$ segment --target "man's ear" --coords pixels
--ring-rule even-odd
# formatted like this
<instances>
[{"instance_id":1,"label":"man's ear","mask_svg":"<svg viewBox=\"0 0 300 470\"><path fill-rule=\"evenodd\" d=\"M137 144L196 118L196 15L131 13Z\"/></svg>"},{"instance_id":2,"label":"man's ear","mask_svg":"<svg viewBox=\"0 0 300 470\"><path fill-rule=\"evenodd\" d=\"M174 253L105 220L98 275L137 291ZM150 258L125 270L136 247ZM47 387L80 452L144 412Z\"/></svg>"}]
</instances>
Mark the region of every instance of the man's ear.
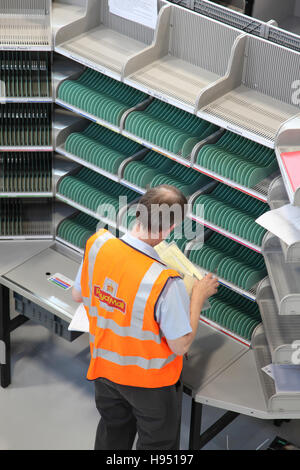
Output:
<instances>
[{"instance_id":1,"label":"man's ear","mask_svg":"<svg viewBox=\"0 0 300 470\"><path fill-rule=\"evenodd\" d=\"M174 229L175 228L175 224L173 224L170 228L162 231L161 233L161 237L162 239L166 239Z\"/></svg>"}]
</instances>

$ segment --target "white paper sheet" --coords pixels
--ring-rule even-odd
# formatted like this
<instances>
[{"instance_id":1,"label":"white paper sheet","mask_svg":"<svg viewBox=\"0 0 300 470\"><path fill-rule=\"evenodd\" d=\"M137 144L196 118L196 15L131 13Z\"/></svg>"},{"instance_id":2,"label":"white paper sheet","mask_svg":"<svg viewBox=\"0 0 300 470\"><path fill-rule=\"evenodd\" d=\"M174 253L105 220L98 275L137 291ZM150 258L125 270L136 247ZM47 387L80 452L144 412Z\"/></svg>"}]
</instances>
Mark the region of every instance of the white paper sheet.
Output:
<instances>
[{"instance_id":1,"label":"white paper sheet","mask_svg":"<svg viewBox=\"0 0 300 470\"><path fill-rule=\"evenodd\" d=\"M272 368L273 370L275 382L276 392L279 393L293 393L297 392L300 393L300 366L296 365L283 365L273 364Z\"/></svg>"},{"instance_id":2,"label":"white paper sheet","mask_svg":"<svg viewBox=\"0 0 300 470\"><path fill-rule=\"evenodd\" d=\"M267 212L258 218L256 222L281 239L289 245L300 241L300 208L289 204L278 209Z\"/></svg>"},{"instance_id":3,"label":"white paper sheet","mask_svg":"<svg viewBox=\"0 0 300 470\"><path fill-rule=\"evenodd\" d=\"M87 315L84 307L83 304L80 304L76 311L74 316L68 328L69 331L89 332L89 323Z\"/></svg>"},{"instance_id":4,"label":"white paper sheet","mask_svg":"<svg viewBox=\"0 0 300 470\"><path fill-rule=\"evenodd\" d=\"M109 8L111 13L143 25L150 28L155 29L158 15L157 0L109 0Z\"/></svg>"}]
</instances>

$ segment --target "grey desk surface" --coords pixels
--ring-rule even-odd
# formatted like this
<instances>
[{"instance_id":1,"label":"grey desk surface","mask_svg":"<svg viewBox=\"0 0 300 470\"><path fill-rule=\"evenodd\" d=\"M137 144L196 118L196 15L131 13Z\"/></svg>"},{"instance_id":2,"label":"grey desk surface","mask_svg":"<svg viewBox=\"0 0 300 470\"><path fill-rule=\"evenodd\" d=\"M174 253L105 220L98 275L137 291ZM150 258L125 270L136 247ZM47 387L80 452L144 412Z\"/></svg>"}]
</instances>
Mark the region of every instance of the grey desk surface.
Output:
<instances>
[{"instance_id":1,"label":"grey desk surface","mask_svg":"<svg viewBox=\"0 0 300 470\"><path fill-rule=\"evenodd\" d=\"M0 275L4 274L22 263L36 254L52 245L54 241L23 240L25 241L1 241L0 246Z\"/></svg>"},{"instance_id":2,"label":"grey desk surface","mask_svg":"<svg viewBox=\"0 0 300 470\"><path fill-rule=\"evenodd\" d=\"M221 372L215 379L202 388L196 393L195 400L200 403L210 405L219 408L263 419L300 419L300 412L272 412L268 411L267 405L253 350L249 350L228 367Z\"/></svg>"},{"instance_id":3,"label":"grey desk surface","mask_svg":"<svg viewBox=\"0 0 300 470\"><path fill-rule=\"evenodd\" d=\"M39 248L27 250L28 256L19 257L17 262L13 255L10 262L6 262L6 269L1 268L1 273L0 282L4 285L35 303L43 307L54 314L70 322L75 312L78 305L72 300L71 293L71 289L65 290L50 282L49 279L52 275L59 273L74 282L79 265L79 262L69 258L63 254L56 251L53 242L51 247L39 244ZM11 247L10 252L14 253L20 250L22 247L16 245ZM1 243L0 257L1 257L3 248Z\"/></svg>"},{"instance_id":4,"label":"grey desk surface","mask_svg":"<svg viewBox=\"0 0 300 470\"><path fill-rule=\"evenodd\" d=\"M184 383L192 392L195 397L202 389L225 369L226 369L240 357L247 352L249 348L226 335L219 332L212 327L200 321L196 337L188 353L188 359L184 359L183 378Z\"/></svg>"}]
</instances>

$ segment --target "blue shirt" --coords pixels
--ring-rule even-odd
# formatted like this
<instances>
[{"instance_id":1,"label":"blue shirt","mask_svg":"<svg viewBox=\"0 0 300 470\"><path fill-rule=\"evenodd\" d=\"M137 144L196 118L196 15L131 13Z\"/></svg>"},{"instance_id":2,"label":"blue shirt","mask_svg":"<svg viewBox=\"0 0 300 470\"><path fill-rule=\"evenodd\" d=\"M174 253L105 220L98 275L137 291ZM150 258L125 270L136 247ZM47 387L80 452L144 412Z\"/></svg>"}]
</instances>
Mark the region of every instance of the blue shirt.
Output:
<instances>
[{"instance_id":1,"label":"blue shirt","mask_svg":"<svg viewBox=\"0 0 300 470\"><path fill-rule=\"evenodd\" d=\"M174 340L193 331L190 324L190 300L183 281L182 279L169 279L158 301L156 308L156 319L164 336L165 336L167 340ZM159 261L161 261L156 251L151 246L128 233L122 237L122 240L134 248ZM74 285L75 289L81 292L81 287L80 283L81 279L82 264L81 263Z\"/></svg>"}]
</instances>

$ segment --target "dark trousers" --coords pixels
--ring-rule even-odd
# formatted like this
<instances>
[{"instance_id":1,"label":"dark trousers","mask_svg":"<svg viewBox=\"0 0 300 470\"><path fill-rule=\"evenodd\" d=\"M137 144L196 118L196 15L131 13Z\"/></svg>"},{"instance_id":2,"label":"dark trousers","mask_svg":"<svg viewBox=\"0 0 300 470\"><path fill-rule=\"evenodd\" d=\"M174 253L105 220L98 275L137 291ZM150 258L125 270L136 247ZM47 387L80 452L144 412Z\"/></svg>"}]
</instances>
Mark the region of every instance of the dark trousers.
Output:
<instances>
[{"instance_id":1,"label":"dark trousers","mask_svg":"<svg viewBox=\"0 0 300 470\"><path fill-rule=\"evenodd\" d=\"M95 450L131 450L137 433L138 433L137 450L179 450L180 433L182 388L180 382L172 386L151 389L119 385L102 378L95 380L95 394L96 406L101 416L96 435Z\"/></svg>"}]
</instances>

